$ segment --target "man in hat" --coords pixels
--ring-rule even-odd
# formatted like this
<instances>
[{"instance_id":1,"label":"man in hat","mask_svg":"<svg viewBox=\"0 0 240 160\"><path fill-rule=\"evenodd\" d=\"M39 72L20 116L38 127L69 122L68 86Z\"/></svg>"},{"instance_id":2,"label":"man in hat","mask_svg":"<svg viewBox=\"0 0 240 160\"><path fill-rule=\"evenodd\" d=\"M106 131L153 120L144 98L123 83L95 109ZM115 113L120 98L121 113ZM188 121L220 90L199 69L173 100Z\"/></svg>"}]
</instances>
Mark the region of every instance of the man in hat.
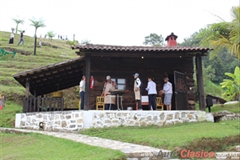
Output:
<instances>
[{"instance_id":1,"label":"man in hat","mask_svg":"<svg viewBox=\"0 0 240 160\"><path fill-rule=\"evenodd\" d=\"M115 96L113 95L111 95L110 91L114 90L115 89L116 89L114 82L115 81L112 81L110 76L108 76L110 75L106 76L106 81L103 88L103 93L101 94L105 96L104 97L105 110L109 110L107 109L113 110L114 108L115 100Z\"/></svg>"},{"instance_id":2,"label":"man in hat","mask_svg":"<svg viewBox=\"0 0 240 160\"><path fill-rule=\"evenodd\" d=\"M26 32L23 30L20 35L20 40L18 44L19 45L22 41L22 46L24 44L24 40L23 36L25 35L22 35Z\"/></svg>"},{"instance_id":3,"label":"man in hat","mask_svg":"<svg viewBox=\"0 0 240 160\"><path fill-rule=\"evenodd\" d=\"M139 75L140 74L136 73L133 75L135 80L134 83L134 91L136 103L136 110L142 110L141 99L141 81L139 77Z\"/></svg>"}]
</instances>

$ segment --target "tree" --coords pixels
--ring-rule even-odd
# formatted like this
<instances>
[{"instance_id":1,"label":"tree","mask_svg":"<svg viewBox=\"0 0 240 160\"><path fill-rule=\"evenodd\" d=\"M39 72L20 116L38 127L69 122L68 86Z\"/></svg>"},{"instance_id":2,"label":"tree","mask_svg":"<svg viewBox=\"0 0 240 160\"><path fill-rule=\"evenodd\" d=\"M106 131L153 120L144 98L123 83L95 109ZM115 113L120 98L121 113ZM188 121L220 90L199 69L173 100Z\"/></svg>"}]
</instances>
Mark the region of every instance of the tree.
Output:
<instances>
[{"instance_id":1,"label":"tree","mask_svg":"<svg viewBox=\"0 0 240 160\"><path fill-rule=\"evenodd\" d=\"M164 44L164 40L162 36L163 35L158 35L154 33L149 34L151 35L145 37L145 41L142 43L146 45L159 46L163 46Z\"/></svg>"},{"instance_id":2,"label":"tree","mask_svg":"<svg viewBox=\"0 0 240 160\"><path fill-rule=\"evenodd\" d=\"M24 20L22 19L17 19L13 18L13 20L16 24L16 33L15 31L16 35L18 30L18 25L21 24L25 23L24 22Z\"/></svg>"},{"instance_id":3,"label":"tree","mask_svg":"<svg viewBox=\"0 0 240 160\"><path fill-rule=\"evenodd\" d=\"M240 96L240 68L237 66L234 71L234 73L228 73L228 72L224 74L231 78L232 79L224 79L222 83L220 83L221 86L224 90L225 88L225 91L223 95L227 100L238 100Z\"/></svg>"},{"instance_id":4,"label":"tree","mask_svg":"<svg viewBox=\"0 0 240 160\"><path fill-rule=\"evenodd\" d=\"M54 38L56 34L54 33L53 32L53 31L49 31L48 33L47 31L47 35L52 41L53 36Z\"/></svg>"},{"instance_id":5,"label":"tree","mask_svg":"<svg viewBox=\"0 0 240 160\"><path fill-rule=\"evenodd\" d=\"M228 52L226 48L225 48L218 52L218 56L214 58L209 58L209 56L206 56L202 57L203 67L203 72L207 72L206 73L204 76L211 78L206 80L208 81L210 80L216 84L218 84L222 82L224 78L227 78L227 76L223 73L228 72L233 72L236 66L240 66L240 62L238 58L235 56L231 56ZM184 41L177 45L181 46L192 47L190 46L199 47L200 45L200 41L205 37L199 38L198 36L198 32L195 32L190 36L186 38L184 38Z\"/></svg>"},{"instance_id":6,"label":"tree","mask_svg":"<svg viewBox=\"0 0 240 160\"><path fill-rule=\"evenodd\" d=\"M233 20L230 22L226 22L224 21L219 23L215 23L208 26L208 27L201 30L197 37L202 39L201 42L201 46L205 46L210 47L214 49L215 50L211 52L212 54L211 58L212 58L217 55L220 51L226 48L229 53L233 55L236 55L240 60L240 37L239 39L240 31L240 7L233 7L231 11L232 12Z\"/></svg>"},{"instance_id":7,"label":"tree","mask_svg":"<svg viewBox=\"0 0 240 160\"><path fill-rule=\"evenodd\" d=\"M45 27L46 26L43 21L39 20L40 21L35 20L37 21L30 19L29 19L31 22L31 26L34 26L35 28L35 32L34 37L35 35L34 42L34 55L36 55L36 51L37 41L37 37L36 32L37 34L37 29L41 27Z\"/></svg>"},{"instance_id":8,"label":"tree","mask_svg":"<svg viewBox=\"0 0 240 160\"><path fill-rule=\"evenodd\" d=\"M205 57L202 57L202 59L203 63L206 68L211 65L212 67L215 71L215 77L214 77L210 80L217 84L221 83L223 80L224 79L228 77L223 73L228 72L234 72L234 70L236 66L240 66L240 62L238 58L234 56L232 56L228 53L226 49L222 49L215 58L211 59L209 59L209 56Z\"/></svg>"}]
</instances>

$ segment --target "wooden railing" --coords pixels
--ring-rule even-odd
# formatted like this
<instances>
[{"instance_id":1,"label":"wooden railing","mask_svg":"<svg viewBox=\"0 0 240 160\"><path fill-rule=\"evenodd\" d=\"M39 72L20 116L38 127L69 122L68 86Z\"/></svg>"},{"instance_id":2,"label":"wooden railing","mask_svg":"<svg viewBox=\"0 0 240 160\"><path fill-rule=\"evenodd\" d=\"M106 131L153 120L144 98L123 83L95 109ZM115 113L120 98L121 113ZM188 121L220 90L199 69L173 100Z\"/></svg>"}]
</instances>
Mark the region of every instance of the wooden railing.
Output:
<instances>
[{"instance_id":1,"label":"wooden railing","mask_svg":"<svg viewBox=\"0 0 240 160\"><path fill-rule=\"evenodd\" d=\"M63 111L64 107L64 100L63 98L59 98L41 97L25 97L23 100L23 111L24 113L29 112L36 112L53 111Z\"/></svg>"}]
</instances>

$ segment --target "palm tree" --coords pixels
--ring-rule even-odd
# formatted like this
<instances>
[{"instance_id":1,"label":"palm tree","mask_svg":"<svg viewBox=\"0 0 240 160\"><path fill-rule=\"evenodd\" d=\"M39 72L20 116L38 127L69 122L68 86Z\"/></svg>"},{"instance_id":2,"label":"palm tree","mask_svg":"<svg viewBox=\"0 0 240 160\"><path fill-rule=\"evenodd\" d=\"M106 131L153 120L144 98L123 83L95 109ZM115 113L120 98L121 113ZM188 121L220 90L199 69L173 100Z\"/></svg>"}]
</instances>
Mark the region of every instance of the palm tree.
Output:
<instances>
[{"instance_id":1,"label":"palm tree","mask_svg":"<svg viewBox=\"0 0 240 160\"><path fill-rule=\"evenodd\" d=\"M16 24L16 33L15 31L16 35L18 30L18 25L21 24L25 23L24 22L24 20L22 19L17 19L13 18L13 20Z\"/></svg>"},{"instance_id":2,"label":"palm tree","mask_svg":"<svg viewBox=\"0 0 240 160\"><path fill-rule=\"evenodd\" d=\"M240 59L240 36L239 38L240 32L240 9L239 5L238 7L232 7L231 13L232 11L233 20L230 22L226 22L224 21L222 22L209 25L207 28L201 30L198 35L197 38L203 39L201 41L201 46L205 46L213 48L214 50L212 53L211 58L212 58L217 54L218 54L220 50L226 48L231 55L235 55L239 57L237 58Z\"/></svg>"},{"instance_id":3,"label":"palm tree","mask_svg":"<svg viewBox=\"0 0 240 160\"><path fill-rule=\"evenodd\" d=\"M36 51L37 41L37 37L36 32L37 34L37 29L41 27L45 27L46 26L43 21L39 20L38 22L37 20L35 21L31 19L29 19L31 22L32 24L30 25L35 27L35 32L34 37L35 35L34 42L34 55L36 55Z\"/></svg>"}]
</instances>

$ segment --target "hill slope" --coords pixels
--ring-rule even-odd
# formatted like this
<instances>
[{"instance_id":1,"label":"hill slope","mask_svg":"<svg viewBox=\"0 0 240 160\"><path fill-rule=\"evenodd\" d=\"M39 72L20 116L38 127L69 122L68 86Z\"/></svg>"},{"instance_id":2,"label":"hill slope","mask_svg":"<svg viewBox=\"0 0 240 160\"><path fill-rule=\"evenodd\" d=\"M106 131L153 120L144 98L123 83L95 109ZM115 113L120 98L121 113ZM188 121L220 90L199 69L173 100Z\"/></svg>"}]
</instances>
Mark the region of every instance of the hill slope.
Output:
<instances>
[{"instance_id":1,"label":"hill slope","mask_svg":"<svg viewBox=\"0 0 240 160\"><path fill-rule=\"evenodd\" d=\"M14 44L10 44L8 43L10 35L10 32L4 32L0 31L0 48L8 51L12 51L18 52L13 59L8 61L0 61L0 94L4 95L6 98L20 104L25 93L25 88L20 85L12 76L20 72L31 69L40 67L54 63L65 61L74 58L79 57L75 53L75 51L71 49L67 41L63 40L59 40L41 39L42 43L42 47L38 46L36 55L33 55L33 51L34 37L24 36L25 45L16 45L19 41L19 34L15 34ZM78 103L78 97L77 87L73 87L63 91L66 104L67 108L76 108Z\"/></svg>"}]
</instances>

